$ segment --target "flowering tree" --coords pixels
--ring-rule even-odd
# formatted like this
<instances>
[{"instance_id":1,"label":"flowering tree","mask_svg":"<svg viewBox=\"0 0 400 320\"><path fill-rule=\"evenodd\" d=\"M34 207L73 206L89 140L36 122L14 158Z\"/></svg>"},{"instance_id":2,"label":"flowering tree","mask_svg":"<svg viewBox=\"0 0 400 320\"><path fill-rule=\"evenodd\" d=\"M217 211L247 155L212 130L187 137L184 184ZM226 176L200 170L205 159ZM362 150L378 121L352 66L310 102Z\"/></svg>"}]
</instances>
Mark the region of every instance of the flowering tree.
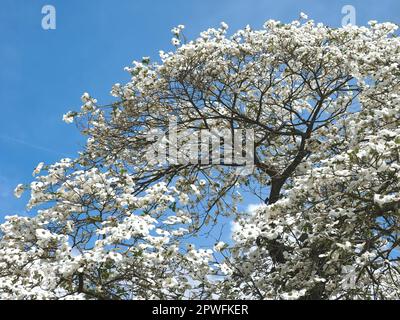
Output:
<instances>
[{"instance_id":1,"label":"flowering tree","mask_svg":"<svg viewBox=\"0 0 400 320\"><path fill-rule=\"evenodd\" d=\"M228 37L226 24L202 33L198 39L188 42L182 34L183 26L172 29L174 52L160 52L161 63L145 58L127 70L132 77L129 83L112 87L115 103L101 107L87 92L82 96L83 106L79 112L70 112L64 116L65 123L75 122L87 138L87 145L76 160L64 159L53 165L40 164L33 173L38 177L29 185L18 185L15 191L18 197L28 188L32 195L28 207L38 209L34 217L9 216L0 227L0 297L4 299L202 299L210 298L249 299L385 299L400 298L399 233L400 66L400 44L394 24L370 22L368 27L348 26L336 29L317 24L303 15L301 20L286 25L270 19L260 31L247 27ZM222 156L218 164L206 161L209 154L201 147L210 143L191 138L198 131L232 132L239 129L253 131L252 168L240 171L241 165ZM216 225L222 216L236 220L231 244L219 242L212 248L198 250L190 241L203 230ZM168 132L171 118L175 119L175 128L180 138L161 151L159 140L149 138L153 133ZM251 192L263 202L253 214L241 212L237 205L243 192ZM171 156L166 161L156 155L162 152ZM147 150L157 150L150 158Z\"/></svg>"}]
</instances>

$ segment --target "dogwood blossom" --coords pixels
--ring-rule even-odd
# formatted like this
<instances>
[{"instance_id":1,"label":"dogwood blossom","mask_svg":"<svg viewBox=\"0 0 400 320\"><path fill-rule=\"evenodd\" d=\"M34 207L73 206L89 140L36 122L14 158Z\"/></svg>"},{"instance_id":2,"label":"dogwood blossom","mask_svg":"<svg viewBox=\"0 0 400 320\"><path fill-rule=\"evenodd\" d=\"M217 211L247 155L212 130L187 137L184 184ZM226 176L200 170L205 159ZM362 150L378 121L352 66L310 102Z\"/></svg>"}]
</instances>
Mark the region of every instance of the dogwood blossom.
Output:
<instances>
[{"instance_id":1,"label":"dogwood blossom","mask_svg":"<svg viewBox=\"0 0 400 320\"><path fill-rule=\"evenodd\" d=\"M34 176L40 173L43 168L44 164L44 162L40 162L34 170L32 174Z\"/></svg>"},{"instance_id":2,"label":"dogwood blossom","mask_svg":"<svg viewBox=\"0 0 400 320\"><path fill-rule=\"evenodd\" d=\"M20 198L25 189L23 184L18 184L15 189L14 192L15 197Z\"/></svg>"},{"instance_id":3,"label":"dogwood blossom","mask_svg":"<svg viewBox=\"0 0 400 320\"><path fill-rule=\"evenodd\" d=\"M214 297L234 299L400 299L399 274L400 104L400 42L395 24L371 22L367 27L347 26L337 29L317 24L302 13L300 19L287 24L272 20L267 21L261 30L254 30L249 26L228 36L226 24L202 32L197 39L187 42L181 33L183 26L174 27L173 52L160 52L161 63L145 58L126 68L131 77L127 84L116 83L110 91L116 102L102 106L88 93L83 93L81 110L64 115L63 120L68 123L76 122L88 141L76 159L63 159L51 165L38 164L32 184L16 186L15 195L20 198L25 189L30 190L28 209L36 211L28 216L9 216L0 227L0 299L209 299ZM202 149L210 143L192 139L202 130L207 138L214 132L226 132L239 129L254 131L254 168L238 175L237 164L227 161L223 155L218 165L207 160ZM158 154L149 158L147 151L160 141L171 142L170 119L176 118L175 128L180 137L173 145L157 151L184 157L190 149L196 162L162 161ZM245 193L251 193L261 200L251 213L241 210L239 204ZM232 241L222 242L217 230L226 219L233 224ZM193 244L194 236L213 239L210 248Z\"/></svg>"}]
</instances>

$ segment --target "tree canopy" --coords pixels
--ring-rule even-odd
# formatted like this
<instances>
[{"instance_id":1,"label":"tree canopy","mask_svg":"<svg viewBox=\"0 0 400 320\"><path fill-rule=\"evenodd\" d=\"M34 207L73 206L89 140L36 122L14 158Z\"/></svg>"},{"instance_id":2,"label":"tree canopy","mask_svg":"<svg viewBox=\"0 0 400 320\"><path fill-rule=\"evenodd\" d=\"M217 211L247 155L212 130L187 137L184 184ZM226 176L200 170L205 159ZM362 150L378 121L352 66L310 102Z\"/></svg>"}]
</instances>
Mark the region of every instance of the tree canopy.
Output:
<instances>
[{"instance_id":1,"label":"tree canopy","mask_svg":"<svg viewBox=\"0 0 400 320\"><path fill-rule=\"evenodd\" d=\"M173 29L173 52L160 52L160 60L153 63L147 56L126 69L132 77L126 85L115 84L111 92L115 102L102 106L88 92L82 96L83 108L64 114L64 122L76 123L88 143L76 159L63 159L54 164L39 164L34 172L35 180L30 184L16 186L16 197L29 188L31 195L28 207L37 211L33 217L9 216L0 227L0 298L7 299L366 299L400 299L399 235L400 173L400 42L395 24L371 21L367 27L351 26L332 28L304 18L285 24L269 19L260 31L247 27L229 36L227 24L202 32L196 40L188 41L183 34L183 25ZM252 132L252 149L239 154L251 156L252 164L243 171L241 165L221 157L219 163L207 161L212 133L246 132ZM196 248L192 238L226 218L236 221L231 243L218 242L211 248ZM250 192L260 199L259 208L250 214L237 209L244 194ZM172 145L169 133L171 118L179 138ZM240 144L246 139L240 134L233 139ZM206 140L192 139L205 131ZM169 156L166 161L156 155L163 152Z\"/></svg>"}]
</instances>

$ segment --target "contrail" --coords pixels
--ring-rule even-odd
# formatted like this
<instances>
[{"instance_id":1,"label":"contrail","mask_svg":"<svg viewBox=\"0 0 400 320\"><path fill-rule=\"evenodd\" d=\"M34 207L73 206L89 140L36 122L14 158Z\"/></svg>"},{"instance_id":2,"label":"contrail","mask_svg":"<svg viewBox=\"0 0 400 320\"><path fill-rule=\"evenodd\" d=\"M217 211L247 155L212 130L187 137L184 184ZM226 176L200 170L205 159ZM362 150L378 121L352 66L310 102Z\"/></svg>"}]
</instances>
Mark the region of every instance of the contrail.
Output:
<instances>
[{"instance_id":1,"label":"contrail","mask_svg":"<svg viewBox=\"0 0 400 320\"><path fill-rule=\"evenodd\" d=\"M27 142L23 140L5 135L0 135L0 139L1 139L7 142L11 142L16 143L41 151L54 154L60 156L66 157L67 155L63 153L57 152L48 148L34 144Z\"/></svg>"}]
</instances>

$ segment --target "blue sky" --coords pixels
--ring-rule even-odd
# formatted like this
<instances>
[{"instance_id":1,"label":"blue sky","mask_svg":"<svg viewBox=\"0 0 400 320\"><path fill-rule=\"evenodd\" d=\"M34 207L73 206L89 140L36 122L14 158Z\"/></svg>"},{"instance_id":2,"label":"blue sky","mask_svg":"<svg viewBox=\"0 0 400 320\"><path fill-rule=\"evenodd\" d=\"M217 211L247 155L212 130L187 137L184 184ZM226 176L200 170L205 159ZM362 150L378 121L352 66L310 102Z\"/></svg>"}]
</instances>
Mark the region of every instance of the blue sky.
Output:
<instances>
[{"instance_id":1,"label":"blue sky","mask_svg":"<svg viewBox=\"0 0 400 320\"><path fill-rule=\"evenodd\" d=\"M331 26L339 26L342 18L341 10L344 5L349 4L355 6L358 26L371 20L399 22L400 4L399 0L361 1L273 0L211 0L194 1L184 0L157 1L109 0L1 0L0 24L0 216L19 213L23 214L27 198L16 200L11 193L17 183L29 183L32 179L31 172L39 162L52 163L63 157L74 157L83 144L83 140L74 126L64 124L61 120L63 113L80 107L80 95L87 90L104 105L112 100L108 93L113 83L128 81L129 77L122 69L134 60L145 56L156 57L159 50L170 50L171 28L179 24L186 25L185 34L192 39L206 28L219 25L221 21L227 22L233 31L248 24L255 28L261 27L263 22L271 18L286 22L296 19L301 11L306 12L310 18ZM57 29L44 31L41 26L42 7L48 4L56 7Z\"/></svg>"}]
</instances>

